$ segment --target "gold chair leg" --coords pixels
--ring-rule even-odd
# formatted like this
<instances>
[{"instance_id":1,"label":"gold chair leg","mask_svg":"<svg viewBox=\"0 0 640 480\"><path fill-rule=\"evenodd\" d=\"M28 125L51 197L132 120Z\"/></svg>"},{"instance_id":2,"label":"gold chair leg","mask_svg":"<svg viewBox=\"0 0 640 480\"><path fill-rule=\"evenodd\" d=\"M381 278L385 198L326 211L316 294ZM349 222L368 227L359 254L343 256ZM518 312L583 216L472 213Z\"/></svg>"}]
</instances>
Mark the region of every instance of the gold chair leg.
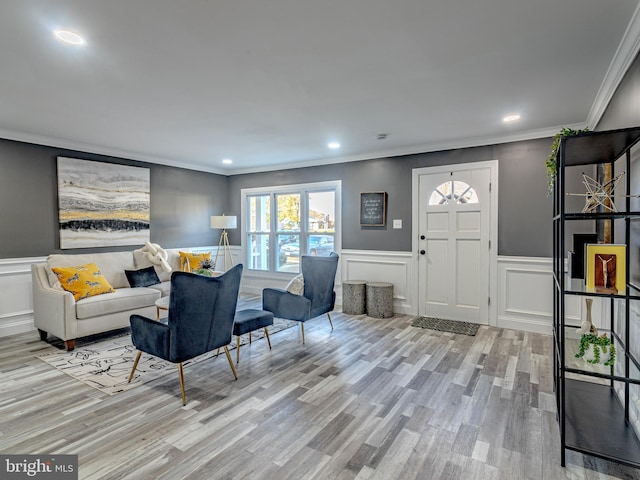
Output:
<instances>
[{"instance_id":1,"label":"gold chair leg","mask_svg":"<svg viewBox=\"0 0 640 480\"><path fill-rule=\"evenodd\" d=\"M333 326L331 317L329 312L327 312L327 316L329 320L331 327L332 331L333 330Z\"/></svg>"},{"instance_id":2,"label":"gold chair leg","mask_svg":"<svg viewBox=\"0 0 640 480\"><path fill-rule=\"evenodd\" d=\"M240 345L241 347L240 340L240 336L237 336L236 346L237 354L237 358L236 363L239 363L240 353Z\"/></svg>"},{"instance_id":3,"label":"gold chair leg","mask_svg":"<svg viewBox=\"0 0 640 480\"><path fill-rule=\"evenodd\" d=\"M265 334L270 350L272 349L269 335L267 327L264 327L264 330Z\"/></svg>"},{"instance_id":4,"label":"gold chair leg","mask_svg":"<svg viewBox=\"0 0 640 480\"><path fill-rule=\"evenodd\" d=\"M179 376L181 389L182 401L183 406L187 405L186 404L186 397L184 383L183 368L182 363L178 363Z\"/></svg>"},{"instance_id":5,"label":"gold chair leg","mask_svg":"<svg viewBox=\"0 0 640 480\"><path fill-rule=\"evenodd\" d=\"M302 341L303 345L305 344L304 327L304 323L302 322L300 322L301 328L302 337Z\"/></svg>"},{"instance_id":6,"label":"gold chair leg","mask_svg":"<svg viewBox=\"0 0 640 480\"><path fill-rule=\"evenodd\" d=\"M135 371L137 367L139 361L141 357L142 352L140 351L138 351L134 364L129 377L128 379L128 383L130 383L131 382Z\"/></svg>"},{"instance_id":7,"label":"gold chair leg","mask_svg":"<svg viewBox=\"0 0 640 480\"><path fill-rule=\"evenodd\" d=\"M250 333L249 331L249 343L251 346L252 340L251 331Z\"/></svg>"},{"instance_id":8,"label":"gold chair leg","mask_svg":"<svg viewBox=\"0 0 640 480\"><path fill-rule=\"evenodd\" d=\"M216 353L216 357L218 357L220 350L220 348L218 348Z\"/></svg>"},{"instance_id":9,"label":"gold chair leg","mask_svg":"<svg viewBox=\"0 0 640 480\"><path fill-rule=\"evenodd\" d=\"M223 347L234 376L237 381L238 377L237 372L233 363L227 346L226 345Z\"/></svg>"}]
</instances>

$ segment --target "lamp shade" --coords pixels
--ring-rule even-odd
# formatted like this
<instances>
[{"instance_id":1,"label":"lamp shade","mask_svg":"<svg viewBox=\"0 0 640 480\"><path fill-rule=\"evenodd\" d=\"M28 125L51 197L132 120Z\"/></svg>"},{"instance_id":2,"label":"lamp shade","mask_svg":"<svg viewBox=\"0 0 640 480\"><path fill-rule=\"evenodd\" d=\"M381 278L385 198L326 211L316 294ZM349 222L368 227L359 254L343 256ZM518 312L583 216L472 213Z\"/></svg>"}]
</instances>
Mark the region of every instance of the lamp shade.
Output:
<instances>
[{"instance_id":1,"label":"lamp shade","mask_svg":"<svg viewBox=\"0 0 640 480\"><path fill-rule=\"evenodd\" d=\"M233 229L237 228L237 216L228 216L223 215L219 216L210 216L210 225L212 229Z\"/></svg>"}]
</instances>

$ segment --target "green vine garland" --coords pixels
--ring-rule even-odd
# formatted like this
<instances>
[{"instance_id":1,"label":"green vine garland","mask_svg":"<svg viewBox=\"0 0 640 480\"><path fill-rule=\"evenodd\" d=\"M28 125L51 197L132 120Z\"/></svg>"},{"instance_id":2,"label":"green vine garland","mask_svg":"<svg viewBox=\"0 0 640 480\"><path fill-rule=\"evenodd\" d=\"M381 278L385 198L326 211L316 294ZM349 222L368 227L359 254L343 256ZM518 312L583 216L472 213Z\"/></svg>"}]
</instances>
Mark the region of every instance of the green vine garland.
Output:
<instances>
[{"instance_id":1,"label":"green vine garland","mask_svg":"<svg viewBox=\"0 0 640 480\"><path fill-rule=\"evenodd\" d=\"M545 163L548 181L548 194L551 195L553 191L553 187L557 169L557 156L561 139L564 138L577 135L582 133L589 132L588 128L578 130L562 127L559 133L554 136L554 140L551 147L551 151L549 156L546 160Z\"/></svg>"},{"instance_id":2,"label":"green vine garland","mask_svg":"<svg viewBox=\"0 0 640 480\"><path fill-rule=\"evenodd\" d=\"M599 337L591 334L587 334L581 336L579 350L575 357L580 359L584 356L590 345L594 345L594 359L590 360L585 360L589 363L594 364L600 364L600 357L601 353L606 354L609 347L610 351L610 357L608 361L604 363L604 365L613 367L616 356L616 350L610 339L604 335Z\"/></svg>"}]
</instances>

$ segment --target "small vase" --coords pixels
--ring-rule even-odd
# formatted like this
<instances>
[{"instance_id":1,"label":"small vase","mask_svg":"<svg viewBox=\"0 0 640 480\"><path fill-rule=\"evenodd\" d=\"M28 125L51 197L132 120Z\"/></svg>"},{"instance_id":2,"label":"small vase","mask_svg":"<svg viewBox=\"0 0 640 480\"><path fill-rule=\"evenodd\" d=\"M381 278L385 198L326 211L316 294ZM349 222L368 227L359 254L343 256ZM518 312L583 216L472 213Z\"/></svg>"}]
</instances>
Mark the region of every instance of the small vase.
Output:
<instances>
[{"instance_id":1,"label":"small vase","mask_svg":"<svg viewBox=\"0 0 640 480\"><path fill-rule=\"evenodd\" d=\"M593 325L592 320L591 307L592 309L593 299L589 298L585 299L586 309L586 319L582 322L581 327L577 329L577 333L584 335L591 334L597 337L598 333L597 328Z\"/></svg>"}]
</instances>

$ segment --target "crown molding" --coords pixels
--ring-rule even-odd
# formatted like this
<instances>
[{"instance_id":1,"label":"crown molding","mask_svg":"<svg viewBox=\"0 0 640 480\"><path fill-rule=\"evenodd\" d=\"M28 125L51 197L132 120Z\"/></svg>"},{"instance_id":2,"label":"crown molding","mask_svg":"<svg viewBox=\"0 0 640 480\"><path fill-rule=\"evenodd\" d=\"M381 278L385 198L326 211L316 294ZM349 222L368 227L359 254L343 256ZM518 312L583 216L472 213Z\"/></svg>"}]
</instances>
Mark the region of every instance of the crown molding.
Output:
<instances>
[{"instance_id":1,"label":"crown molding","mask_svg":"<svg viewBox=\"0 0 640 480\"><path fill-rule=\"evenodd\" d=\"M634 13L611 62L587 117L586 125L591 129L595 129L600 121L608 105L629 68L634 61L640 49L640 3Z\"/></svg>"},{"instance_id":2,"label":"crown molding","mask_svg":"<svg viewBox=\"0 0 640 480\"><path fill-rule=\"evenodd\" d=\"M587 127L586 123L574 124L550 127L511 133L503 135L478 137L451 140L383 150L377 150L361 154L346 156L335 156L298 162L225 170L209 168L183 161L148 155L126 150L94 145L51 137L0 129L0 138L51 147L115 157L130 160L181 168L227 176L302 168L392 157L491 145L543 138L552 137L563 127L575 129L583 129Z\"/></svg>"},{"instance_id":3,"label":"crown molding","mask_svg":"<svg viewBox=\"0 0 640 480\"><path fill-rule=\"evenodd\" d=\"M0 129L0 138L50 147L115 157L124 159L168 166L228 176L308 167L343 163L440 151L483 146L550 137L554 136L562 126L554 126L532 130L510 133L504 135L477 137L436 142L383 150L377 150L361 154L346 156L335 156L304 161L226 170L213 168L207 168L199 164L192 164L186 161L148 155L133 151L118 149L58 138L3 129ZM588 125L582 123L563 126L575 129L583 129Z\"/></svg>"},{"instance_id":4,"label":"crown molding","mask_svg":"<svg viewBox=\"0 0 640 480\"><path fill-rule=\"evenodd\" d=\"M128 160L138 161L192 170L223 175L228 175L228 173L220 169L206 168L199 164L192 164L187 161L166 158L143 154L133 151L108 147L52 137L4 129L0 129L0 138L27 143L50 147L115 157Z\"/></svg>"},{"instance_id":5,"label":"crown molding","mask_svg":"<svg viewBox=\"0 0 640 480\"><path fill-rule=\"evenodd\" d=\"M496 136L477 137L466 139L459 139L441 142L436 142L392 149L374 151L362 154L347 156L341 156L307 161L256 167L234 169L229 171L227 175L235 175L292 169L376 159L441 151L484 146L521 141L543 138L550 138L557 134L562 127L578 130L586 128L586 123L574 124L550 127L512 133Z\"/></svg>"}]
</instances>

